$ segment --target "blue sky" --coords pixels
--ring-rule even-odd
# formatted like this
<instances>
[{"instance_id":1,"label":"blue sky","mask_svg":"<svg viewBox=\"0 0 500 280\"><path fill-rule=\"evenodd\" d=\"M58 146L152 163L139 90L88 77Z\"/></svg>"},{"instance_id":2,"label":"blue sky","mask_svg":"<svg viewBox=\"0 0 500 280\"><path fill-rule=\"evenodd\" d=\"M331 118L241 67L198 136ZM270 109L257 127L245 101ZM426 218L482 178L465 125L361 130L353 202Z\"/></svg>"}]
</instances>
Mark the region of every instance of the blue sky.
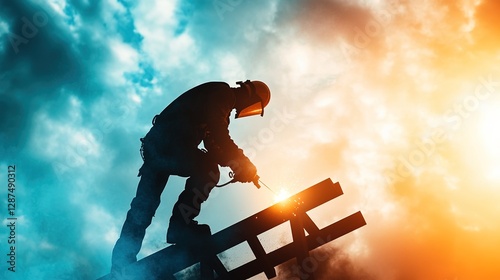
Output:
<instances>
[{"instance_id":1,"label":"blue sky","mask_svg":"<svg viewBox=\"0 0 500 280\"><path fill-rule=\"evenodd\" d=\"M344 1L338 0L304 1L177 1L79 0L21 1L2 0L0 8L0 180L5 183L8 164L17 166L17 273L11 274L2 260L1 279L94 279L108 272L112 250L138 183L137 171L140 166L139 141L149 130L152 117L182 92L205 81L225 81L234 86L236 81L251 79L266 81L273 92L265 117L231 121L232 136L255 163L263 180L274 189L294 193L328 177L340 182L346 194L332 207L316 212L316 221L323 225L361 209L369 225L331 245L344 253L322 264L324 269L353 278L389 279L469 279L478 266L486 279L498 278L499 272L488 260L497 260L499 226L491 222L500 212L497 204L500 160L498 125L500 68L497 36L500 26L496 16L500 8L495 1ZM216 232L274 203L272 193L246 184L238 184L212 192L199 218ZM164 239L171 208L183 186L183 179L171 176L153 223L149 228L139 258L165 247ZM0 256L7 250L7 227L0 229ZM3 220L8 201L0 199L0 213ZM0 187L0 197L6 197L6 187Z\"/></svg>"},{"instance_id":2,"label":"blue sky","mask_svg":"<svg viewBox=\"0 0 500 280\"><path fill-rule=\"evenodd\" d=\"M2 102L1 166L3 176L7 165L16 164L18 171L18 260L18 277L59 279L72 276L81 279L92 279L109 271L110 254L138 182L137 171L141 164L139 153L139 140L149 129L152 117L180 93L199 83L212 80L226 81L234 85L236 81L249 78L266 79L263 74L247 72L253 68L265 70L267 63L251 60L256 44L270 34L260 22L271 24L275 4L263 3L258 7L242 2L221 11L208 0L190 4L172 1L146 1L139 4L128 1L11 1L3 3L0 12ZM142 256L165 246L164 236L171 208L183 185L183 180L171 178L155 223L149 229ZM231 224L214 215L231 215L225 208L213 212L209 220L219 229ZM233 222L243 218L246 212L234 211ZM236 207L229 201L220 207ZM12 34L21 36L28 41L19 41ZM24 27L26 18L33 26ZM240 135L250 128L239 128ZM2 275L13 276L2 268ZM232 191L226 200L237 194Z\"/></svg>"}]
</instances>

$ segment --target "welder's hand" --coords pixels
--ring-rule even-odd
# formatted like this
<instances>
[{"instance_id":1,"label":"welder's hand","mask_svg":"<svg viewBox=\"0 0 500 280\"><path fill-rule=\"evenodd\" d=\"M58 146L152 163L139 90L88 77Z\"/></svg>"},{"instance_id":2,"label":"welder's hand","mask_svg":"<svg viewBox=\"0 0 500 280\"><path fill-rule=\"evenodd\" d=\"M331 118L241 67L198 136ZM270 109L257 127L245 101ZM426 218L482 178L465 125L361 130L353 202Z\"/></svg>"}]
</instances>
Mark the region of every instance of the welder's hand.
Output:
<instances>
[{"instance_id":1,"label":"welder's hand","mask_svg":"<svg viewBox=\"0 0 500 280\"><path fill-rule=\"evenodd\" d=\"M255 177L257 174L257 170L254 164L252 163L248 160L240 164L233 170L235 174L234 176L234 180L240 182L252 182Z\"/></svg>"}]
</instances>

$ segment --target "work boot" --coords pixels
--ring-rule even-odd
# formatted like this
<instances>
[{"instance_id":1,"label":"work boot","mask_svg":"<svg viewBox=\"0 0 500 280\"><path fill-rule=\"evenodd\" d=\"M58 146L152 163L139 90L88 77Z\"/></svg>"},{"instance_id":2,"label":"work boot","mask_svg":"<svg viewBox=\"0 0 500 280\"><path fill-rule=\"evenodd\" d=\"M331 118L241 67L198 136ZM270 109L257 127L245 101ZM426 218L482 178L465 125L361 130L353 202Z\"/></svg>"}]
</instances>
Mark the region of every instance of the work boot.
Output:
<instances>
[{"instance_id":1,"label":"work boot","mask_svg":"<svg viewBox=\"0 0 500 280\"><path fill-rule=\"evenodd\" d=\"M209 226L205 224L200 224L196 221L192 220L188 223L182 221L171 219L170 224L168 229L166 238L168 243L173 244L193 244L200 241L202 239L211 236L211 231Z\"/></svg>"}]
</instances>

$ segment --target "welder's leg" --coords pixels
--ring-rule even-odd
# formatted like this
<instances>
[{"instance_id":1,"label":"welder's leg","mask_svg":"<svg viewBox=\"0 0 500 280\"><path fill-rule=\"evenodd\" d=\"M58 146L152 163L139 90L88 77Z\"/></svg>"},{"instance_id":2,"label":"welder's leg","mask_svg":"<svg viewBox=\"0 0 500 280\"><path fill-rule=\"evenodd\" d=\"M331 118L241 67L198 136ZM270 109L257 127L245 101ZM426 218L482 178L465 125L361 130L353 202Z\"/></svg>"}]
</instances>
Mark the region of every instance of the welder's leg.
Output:
<instances>
[{"instance_id":1,"label":"welder's leg","mask_svg":"<svg viewBox=\"0 0 500 280\"><path fill-rule=\"evenodd\" d=\"M202 203L207 200L210 193L217 183L220 176L220 172L217 163L210 160L208 156L201 152L198 162L194 163L192 174L187 180L185 186L185 190L181 193L177 202L174 206L172 215L172 219L183 221L188 224L191 221L197 216L199 215Z\"/></svg>"},{"instance_id":2,"label":"welder's leg","mask_svg":"<svg viewBox=\"0 0 500 280\"><path fill-rule=\"evenodd\" d=\"M196 160L191 162L192 166L191 175L187 180L185 185L185 189L179 196L178 200L174 205L167 235L167 242L172 243L177 243L192 240L196 237L210 235L210 228L206 225L198 225L193 219L199 215L202 203L207 200L210 192L218 182L220 174L217 163L213 162L206 154L199 152L197 156Z\"/></svg>"},{"instance_id":3,"label":"welder's leg","mask_svg":"<svg viewBox=\"0 0 500 280\"><path fill-rule=\"evenodd\" d=\"M138 186L136 195L132 202L122 229L121 234L113 250L112 257L112 270L120 269L124 266L137 260L136 256L140 250L146 229L151 223L153 217L160 203L160 196L166 185L169 175L156 172L144 165L141 169L142 175Z\"/></svg>"}]
</instances>

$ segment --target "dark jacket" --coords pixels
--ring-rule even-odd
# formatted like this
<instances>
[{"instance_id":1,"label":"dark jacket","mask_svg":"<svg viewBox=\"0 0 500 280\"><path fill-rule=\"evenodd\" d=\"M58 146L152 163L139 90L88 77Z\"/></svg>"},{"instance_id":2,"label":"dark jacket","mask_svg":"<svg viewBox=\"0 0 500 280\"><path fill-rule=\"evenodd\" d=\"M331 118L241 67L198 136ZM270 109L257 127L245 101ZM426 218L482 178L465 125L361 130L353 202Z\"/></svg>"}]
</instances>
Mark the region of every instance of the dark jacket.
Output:
<instances>
[{"instance_id":1,"label":"dark jacket","mask_svg":"<svg viewBox=\"0 0 500 280\"><path fill-rule=\"evenodd\" d=\"M167 154L170 149L190 149L197 148L203 140L204 146L215 161L222 166L227 166L233 161L247 161L248 159L230 137L228 128L230 113L234 109L235 99L234 92L227 83L221 82L208 82L195 87L187 91L181 95L166 107L155 119L153 129L157 130L159 136L155 144L158 148Z\"/></svg>"}]
</instances>

